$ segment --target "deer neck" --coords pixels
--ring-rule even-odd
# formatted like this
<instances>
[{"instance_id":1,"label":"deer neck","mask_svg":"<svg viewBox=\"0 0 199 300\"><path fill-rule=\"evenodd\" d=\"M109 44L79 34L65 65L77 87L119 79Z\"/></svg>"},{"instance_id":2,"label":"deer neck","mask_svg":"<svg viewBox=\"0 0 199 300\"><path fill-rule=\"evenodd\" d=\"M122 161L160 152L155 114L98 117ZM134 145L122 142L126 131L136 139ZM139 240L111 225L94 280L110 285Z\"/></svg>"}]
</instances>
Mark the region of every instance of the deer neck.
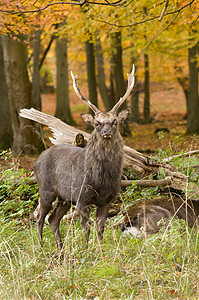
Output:
<instances>
[{"instance_id":1,"label":"deer neck","mask_svg":"<svg viewBox=\"0 0 199 300\"><path fill-rule=\"evenodd\" d=\"M123 164L123 141L119 132L117 136L111 141L107 144L100 140L96 140L95 132L91 137L87 145L86 149L84 165L86 174L87 174L88 182L92 182L93 187L95 187L97 191L101 186L110 184L110 190L113 190L112 183L117 186L120 183Z\"/></svg>"},{"instance_id":2,"label":"deer neck","mask_svg":"<svg viewBox=\"0 0 199 300\"><path fill-rule=\"evenodd\" d=\"M86 157L90 160L91 157L97 160L102 162L105 160L106 162L111 161L113 160L115 155L119 152L120 156L122 155L123 157L123 141L121 136L119 132L116 132L115 136L110 139L103 139L102 137L98 137L98 136L95 130L94 130L88 142L86 153L87 153Z\"/></svg>"}]
</instances>

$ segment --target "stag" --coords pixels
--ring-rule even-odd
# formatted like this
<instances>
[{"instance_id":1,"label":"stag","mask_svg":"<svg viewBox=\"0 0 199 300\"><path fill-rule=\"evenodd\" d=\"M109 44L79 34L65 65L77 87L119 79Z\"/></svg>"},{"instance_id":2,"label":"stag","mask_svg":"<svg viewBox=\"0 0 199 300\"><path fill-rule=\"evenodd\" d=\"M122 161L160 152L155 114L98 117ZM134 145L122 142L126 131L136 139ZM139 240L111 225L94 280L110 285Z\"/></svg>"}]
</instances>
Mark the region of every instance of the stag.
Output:
<instances>
[{"instance_id":1,"label":"stag","mask_svg":"<svg viewBox=\"0 0 199 300\"><path fill-rule=\"evenodd\" d=\"M135 236L141 236L144 231L147 234L152 234L158 232L161 226L168 224L169 219L175 218L176 219L184 219L188 226L192 227L198 224L199 210L199 201L197 200L184 199L181 197L172 197L168 198L164 198L150 199L133 207L126 213L122 226L122 230L130 233ZM159 222L163 220L163 223Z\"/></svg>"},{"instance_id":2,"label":"stag","mask_svg":"<svg viewBox=\"0 0 199 300\"><path fill-rule=\"evenodd\" d=\"M36 216L39 240L42 246L42 236L44 221L46 216L52 208L52 204L56 201L56 205L48 219L59 250L62 249L63 245L60 234L59 225L62 218L70 208L74 204L78 211L86 240L88 242L90 227L89 217L91 208L96 206L96 219L98 239L102 240L103 237L104 227L111 201L115 198L119 191L121 180L121 176L123 165L123 141L118 129L118 124L122 122L127 118L129 111L128 109L122 111L117 114L118 110L132 91L134 84L134 66L131 74L128 74L128 86L126 92L109 112L102 112L88 100L83 97L78 86L77 77L71 72L74 90L78 97L94 112L94 116L86 113L81 114L84 121L88 124L92 125L94 129L85 148L76 147L69 144L55 145L44 151L39 157L34 165L34 171L39 188L40 198Z\"/></svg>"}]
</instances>

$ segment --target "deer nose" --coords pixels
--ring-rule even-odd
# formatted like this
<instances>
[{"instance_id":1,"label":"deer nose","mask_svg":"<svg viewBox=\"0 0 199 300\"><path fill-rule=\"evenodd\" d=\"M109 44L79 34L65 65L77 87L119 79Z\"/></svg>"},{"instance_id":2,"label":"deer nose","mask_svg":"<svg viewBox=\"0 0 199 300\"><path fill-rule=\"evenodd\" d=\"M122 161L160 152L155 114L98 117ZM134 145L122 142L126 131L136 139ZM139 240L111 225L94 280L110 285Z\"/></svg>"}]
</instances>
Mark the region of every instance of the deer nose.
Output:
<instances>
[{"instance_id":1,"label":"deer nose","mask_svg":"<svg viewBox=\"0 0 199 300\"><path fill-rule=\"evenodd\" d=\"M112 130L110 126L105 126L102 131L102 134L103 138L111 138L112 136Z\"/></svg>"}]
</instances>

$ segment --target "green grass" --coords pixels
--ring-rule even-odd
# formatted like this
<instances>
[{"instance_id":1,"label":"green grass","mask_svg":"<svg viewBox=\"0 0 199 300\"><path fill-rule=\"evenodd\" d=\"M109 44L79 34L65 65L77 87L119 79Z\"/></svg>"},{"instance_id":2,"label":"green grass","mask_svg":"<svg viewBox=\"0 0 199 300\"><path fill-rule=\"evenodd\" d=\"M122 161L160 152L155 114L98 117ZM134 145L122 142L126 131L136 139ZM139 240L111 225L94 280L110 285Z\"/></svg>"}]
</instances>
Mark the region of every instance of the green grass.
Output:
<instances>
[{"instance_id":1,"label":"green grass","mask_svg":"<svg viewBox=\"0 0 199 300\"><path fill-rule=\"evenodd\" d=\"M162 228L160 233L138 239L123 234L120 230L113 225L119 217L107 220L107 224L102 244L98 243L93 214L91 218L92 222L89 244L86 250L82 230L78 219L62 221L61 226L61 232L64 242L64 258L56 257L52 259L53 255L57 250L50 226L46 223L44 227L44 233L43 237L44 245L43 249L40 247L37 236L36 223L32 220L31 216L38 198L38 189L35 185L31 187L23 181L30 175L23 170L19 170L11 163L9 168L0 170L1 175L0 188L0 300L13 299L17 300L52 299L152 299L199 299L199 253L198 232L197 228L187 228L185 222L181 220L173 220L167 228ZM122 196L124 213L136 201L158 196L157 188L139 189L134 183ZM191 176L194 184L198 185L198 175L192 171ZM176 163L179 167L189 165L189 162L180 160Z\"/></svg>"},{"instance_id":2,"label":"green grass","mask_svg":"<svg viewBox=\"0 0 199 300\"><path fill-rule=\"evenodd\" d=\"M44 248L39 247L35 223L24 226L4 226L7 224L1 222L0 247L0 299L199 299L199 274L198 270L199 256L198 233L196 229L187 229L183 221L176 220L172 221L170 226L167 230L149 237L136 239L129 236L122 235L119 229L113 229L109 220L104 236L103 244L98 244L94 225L92 229L88 249L85 249L82 237L82 232L78 221L67 223L63 222L61 227L62 235L65 236L64 243L64 259L55 258L50 264L52 255L56 248L52 233L48 225L44 226Z\"/></svg>"}]
</instances>

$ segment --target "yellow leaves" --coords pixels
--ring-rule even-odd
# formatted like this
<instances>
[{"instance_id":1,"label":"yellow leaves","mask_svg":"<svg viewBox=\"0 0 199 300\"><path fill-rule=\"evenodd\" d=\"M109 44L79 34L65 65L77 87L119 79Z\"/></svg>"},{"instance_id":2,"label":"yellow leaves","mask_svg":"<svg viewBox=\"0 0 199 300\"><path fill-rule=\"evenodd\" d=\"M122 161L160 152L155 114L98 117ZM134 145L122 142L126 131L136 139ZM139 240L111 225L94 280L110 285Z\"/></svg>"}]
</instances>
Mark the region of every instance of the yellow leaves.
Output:
<instances>
[{"instance_id":1,"label":"yellow leaves","mask_svg":"<svg viewBox=\"0 0 199 300\"><path fill-rule=\"evenodd\" d=\"M51 6L47 9L40 11L42 12L31 13L31 11L44 7L53 1L47 1L39 0L35 2L35 0L1 0L1 5L0 9L2 13L0 15L0 21L2 26L0 28L0 33L10 33L10 35L18 34L23 35L31 35L35 28L35 27L43 29L45 25L47 30L53 24L58 23L65 19L72 10L72 7L69 5L66 6L62 5L57 5Z\"/></svg>"}]
</instances>

